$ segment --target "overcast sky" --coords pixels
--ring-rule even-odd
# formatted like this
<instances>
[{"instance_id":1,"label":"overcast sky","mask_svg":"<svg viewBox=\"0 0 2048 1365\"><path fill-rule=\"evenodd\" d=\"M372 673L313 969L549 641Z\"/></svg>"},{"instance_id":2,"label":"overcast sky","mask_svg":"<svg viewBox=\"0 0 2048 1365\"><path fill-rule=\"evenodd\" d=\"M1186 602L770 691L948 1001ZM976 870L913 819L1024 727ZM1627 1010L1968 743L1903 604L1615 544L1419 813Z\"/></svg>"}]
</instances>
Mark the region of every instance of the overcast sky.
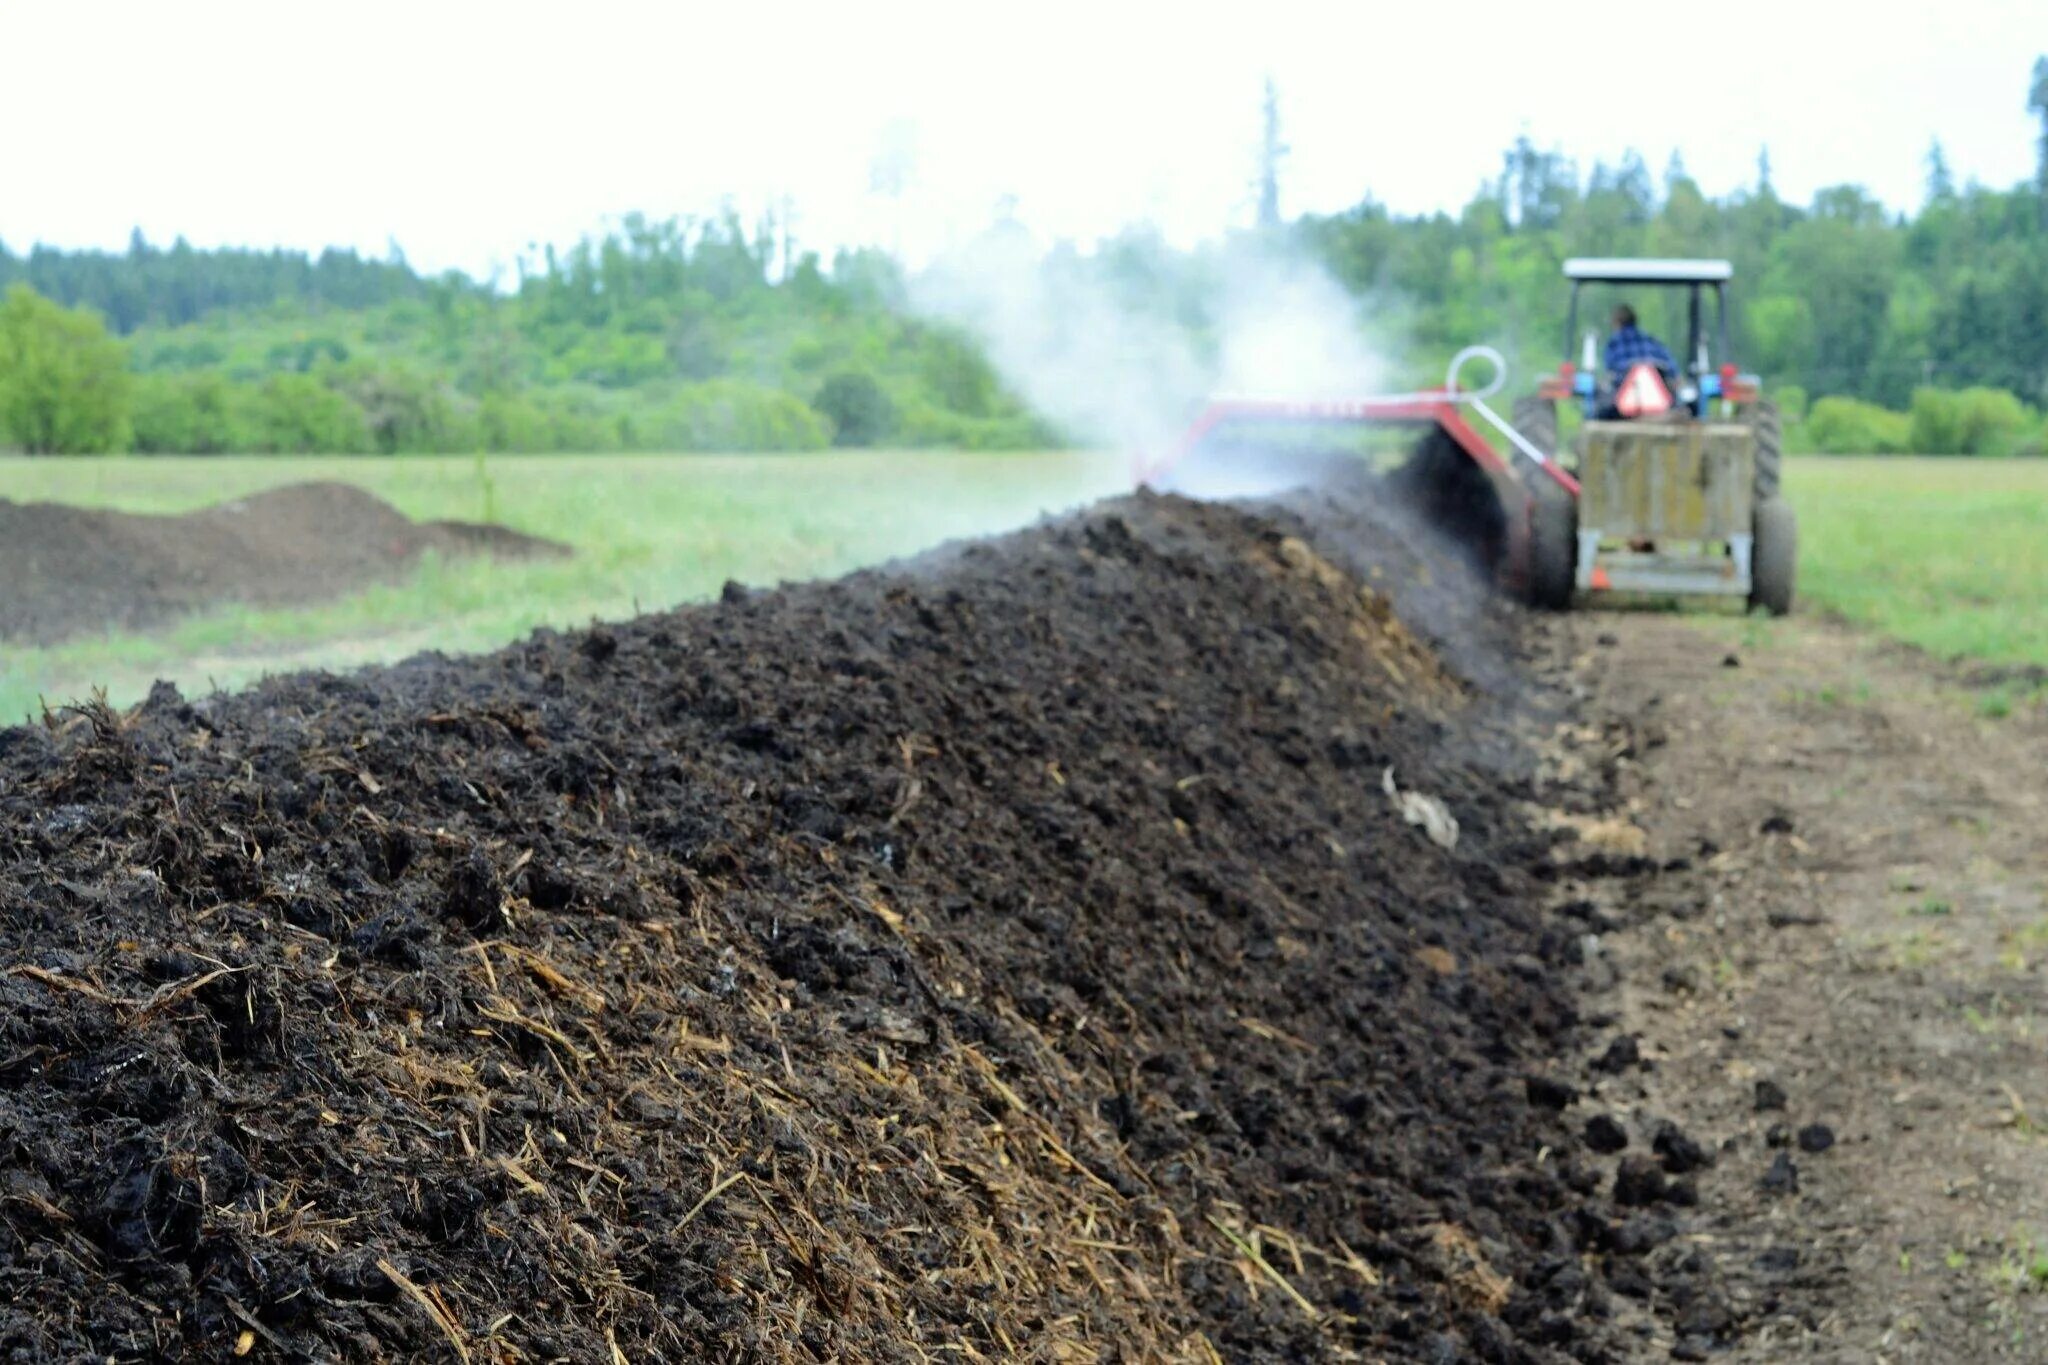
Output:
<instances>
[{"instance_id":1,"label":"overcast sky","mask_svg":"<svg viewBox=\"0 0 2048 1365\"><path fill-rule=\"evenodd\" d=\"M2005 187L2031 173L2035 131L2024 106L2031 62L2048 44L2042 0L1947 0L1940 5L1724 1L1701 5L1324 3L912 3L907 0L693 4L218 3L136 4L0 0L0 241L119 247L132 229L202 244L403 246L416 266L488 272L537 242L567 242L625 210L686 214L793 199L799 240L817 248L871 240L922 255L985 224L1006 195L1040 236L1089 240L1146 217L1183 242L1247 219L1262 78L1278 81L1286 142L1284 211L1342 209L1368 193L1404 212L1461 206L1518 132L1589 162L1637 148L1658 174L1675 147L1710 194L1753 182L1758 148L1768 143L1780 193L1802 201L1822 184L1860 181L1893 207L1918 206L1928 143L1939 136L1957 178ZM911 171L899 204L871 193L871 170L884 147Z\"/></svg>"}]
</instances>

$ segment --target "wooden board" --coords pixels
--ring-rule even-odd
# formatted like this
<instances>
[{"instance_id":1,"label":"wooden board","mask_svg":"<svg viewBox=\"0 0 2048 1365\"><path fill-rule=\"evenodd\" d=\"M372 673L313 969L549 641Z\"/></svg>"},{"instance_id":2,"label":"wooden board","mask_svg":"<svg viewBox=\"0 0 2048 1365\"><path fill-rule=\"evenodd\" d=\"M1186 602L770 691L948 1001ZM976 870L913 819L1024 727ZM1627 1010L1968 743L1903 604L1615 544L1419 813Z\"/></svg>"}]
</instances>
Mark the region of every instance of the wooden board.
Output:
<instances>
[{"instance_id":1,"label":"wooden board","mask_svg":"<svg viewBox=\"0 0 2048 1365\"><path fill-rule=\"evenodd\" d=\"M1583 428L1579 475L1582 485L1580 527L1599 530L1604 539L1719 541L1751 531L1754 442L1750 427L1735 422L1590 422Z\"/></svg>"}]
</instances>

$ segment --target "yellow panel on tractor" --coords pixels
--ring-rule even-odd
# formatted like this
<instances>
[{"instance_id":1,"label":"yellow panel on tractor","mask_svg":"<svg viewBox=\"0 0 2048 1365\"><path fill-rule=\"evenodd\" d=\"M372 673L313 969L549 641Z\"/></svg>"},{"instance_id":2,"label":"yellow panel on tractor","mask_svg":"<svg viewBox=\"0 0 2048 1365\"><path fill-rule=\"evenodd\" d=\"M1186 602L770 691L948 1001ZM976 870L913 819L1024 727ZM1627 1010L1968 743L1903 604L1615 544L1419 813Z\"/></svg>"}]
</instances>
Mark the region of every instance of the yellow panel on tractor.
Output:
<instances>
[{"instance_id":1,"label":"yellow panel on tractor","mask_svg":"<svg viewBox=\"0 0 2048 1365\"><path fill-rule=\"evenodd\" d=\"M1751 591L1756 450L1754 429L1746 423L1640 420L1587 423L1580 436L1577 580L1580 588L1639 592L1747 596Z\"/></svg>"},{"instance_id":2,"label":"yellow panel on tractor","mask_svg":"<svg viewBox=\"0 0 2048 1365\"><path fill-rule=\"evenodd\" d=\"M1746 423L1621 421L1586 424L1579 473L1582 489L1579 520L1582 528L1598 528L1606 540L1720 541L1752 531L1752 490L1754 479L1754 435Z\"/></svg>"}]
</instances>

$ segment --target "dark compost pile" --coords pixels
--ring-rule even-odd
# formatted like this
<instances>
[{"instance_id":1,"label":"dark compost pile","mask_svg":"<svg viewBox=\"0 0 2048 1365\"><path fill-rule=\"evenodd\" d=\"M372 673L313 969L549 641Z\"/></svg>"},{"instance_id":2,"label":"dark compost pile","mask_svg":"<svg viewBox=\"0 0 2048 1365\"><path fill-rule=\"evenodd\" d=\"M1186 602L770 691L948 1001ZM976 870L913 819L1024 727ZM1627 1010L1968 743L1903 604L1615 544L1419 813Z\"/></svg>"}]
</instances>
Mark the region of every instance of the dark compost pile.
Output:
<instances>
[{"instance_id":1,"label":"dark compost pile","mask_svg":"<svg viewBox=\"0 0 2048 1365\"><path fill-rule=\"evenodd\" d=\"M179 515L147 515L44 503L0 503L0 639L45 644L84 633L151 628L193 611L231 602L265 606L298 605L327 599L401 576L429 551L447 555L481 553L510 557L565 554L563 546L488 524L413 521L371 493L344 483L310 482L288 485Z\"/></svg>"},{"instance_id":2,"label":"dark compost pile","mask_svg":"<svg viewBox=\"0 0 2048 1365\"><path fill-rule=\"evenodd\" d=\"M1361 508L1331 494L1260 512L1146 496L910 565L532 641L489 657L276 680L238 696L187 702L166 686L130 715L91 706L0 734L0 1352L13 1359L1289 1361L1606 1359L1604 1289L1581 1265L1614 1227L1545 1072L1575 1023L1561 969L1573 942L1536 908L1545 847L1511 811L1520 783L1464 738L1484 706L1370 584L1414 589L1424 623L1508 634L1455 562L1429 563ZM1404 817L1395 790L1438 798L1460 824L1449 850Z\"/></svg>"}]
</instances>

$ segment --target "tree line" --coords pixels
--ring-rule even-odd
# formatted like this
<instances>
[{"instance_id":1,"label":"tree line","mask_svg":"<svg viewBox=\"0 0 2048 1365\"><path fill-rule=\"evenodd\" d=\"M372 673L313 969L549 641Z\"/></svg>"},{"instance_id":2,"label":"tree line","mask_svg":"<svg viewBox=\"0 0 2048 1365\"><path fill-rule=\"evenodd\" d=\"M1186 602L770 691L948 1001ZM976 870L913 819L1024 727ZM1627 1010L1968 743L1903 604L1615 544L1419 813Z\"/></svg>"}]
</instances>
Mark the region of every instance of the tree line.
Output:
<instances>
[{"instance_id":1,"label":"tree line","mask_svg":"<svg viewBox=\"0 0 2048 1365\"><path fill-rule=\"evenodd\" d=\"M125 252L65 251L39 245L19 257L0 241L0 295L19 283L50 299L96 313L115 334L126 335L146 326L177 327L225 309L266 307L287 300L309 308L361 309L420 295L424 283L394 246L389 260L366 259L353 250L330 248L315 255L285 250L195 249L181 238L167 248L151 245L137 229Z\"/></svg>"},{"instance_id":2,"label":"tree line","mask_svg":"<svg viewBox=\"0 0 2048 1365\"><path fill-rule=\"evenodd\" d=\"M779 450L881 444L982 448L1038 446L1092 435L1054 430L1007 389L972 336L914 313L901 265L880 250L796 255L772 218L750 223L730 214L706 220L624 218L608 231L525 263L511 286L416 273L400 256L154 247L137 234L126 252L0 251L0 443L38 452ZM1427 382L1462 345L1485 341L1509 352L1521 384L1571 355L1578 339L1564 337L1566 256L1724 256L1734 261L1732 359L1761 376L1793 420L1792 440L1822 450L2026 453L2048 446L2040 409L2048 396L2048 66L2039 65L2031 98L2044 123L2040 176L2008 189L1956 184L1938 145L1929 149L1924 205L1893 214L1855 185L1829 187L1801 206L1777 194L1765 154L1749 187L1708 197L1676 158L1655 178L1639 156L1586 168L1523 137L1461 211L1402 216L1369 197L1346 212L1271 222L1189 253L1138 227L1083 251L1057 246L1047 267L1090 277L1119 302L1202 336L1218 327L1215 282L1246 243L1313 260L1354 296L1380 350L1413 362L1404 382ZM1676 332L1676 319L1637 299L1652 327Z\"/></svg>"},{"instance_id":3,"label":"tree line","mask_svg":"<svg viewBox=\"0 0 2048 1365\"><path fill-rule=\"evenodd\" d=\"M36 272L11 284L0 304L0 440L33 452L254 453L386 453L681 450L775 451L883 444L1024 449L1060 439L1004 390L979 348L963 334L912 315L895 262L872 250L787 262L772 230L735 219L655 221L631 214L610 231L529 263L511 290L484 287L458 274L423 278L400 261L364 262L343 254L158 251L139 241L127 254L34 252L24 259Z\"/></svg>"}]
</instances>

